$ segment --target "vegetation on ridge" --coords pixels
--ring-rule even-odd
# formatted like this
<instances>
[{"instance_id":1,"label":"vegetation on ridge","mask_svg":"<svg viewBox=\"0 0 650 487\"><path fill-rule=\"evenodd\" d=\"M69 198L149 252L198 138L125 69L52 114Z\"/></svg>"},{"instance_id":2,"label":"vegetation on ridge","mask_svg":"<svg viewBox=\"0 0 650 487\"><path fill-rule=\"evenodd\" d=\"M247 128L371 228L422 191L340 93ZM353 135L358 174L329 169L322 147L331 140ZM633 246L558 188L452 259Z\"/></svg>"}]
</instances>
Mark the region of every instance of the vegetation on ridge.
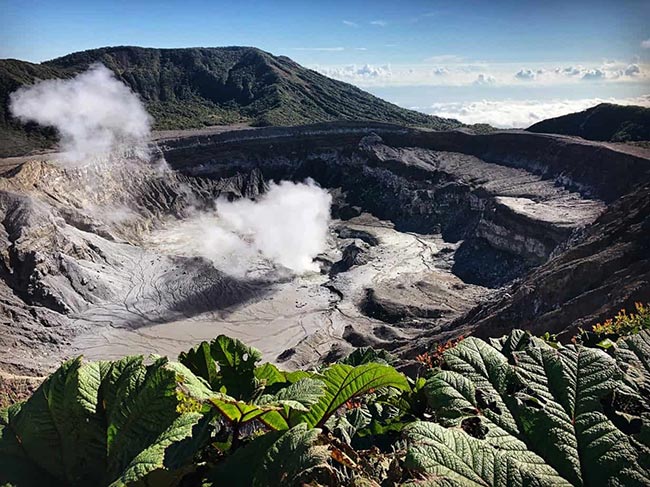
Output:
<instances>
[{"instance_id":1,"label":"vegetation on ridge","mask_svg":"<svg viewBox=\"0 0 650 487\"><path fill-rule=\"evenodd\" d=\"M11 406L0 414L0 485L283 485L543 485L647 485L650 480L650 367L650 330L638 329L636 334L619 338L606 349L576 344L563 345L516 330L499 339L482 340L471 337L438 348L424 376L411 380L391 366L392 356L364 348L340 362L317 370L286 372L269 363L260 364L260 352L224 335L181 354L178 363L159 358L128 357L114 362L86 362L80 357L65 363L42 384L27 401ZM644 306L635 316L649 316Z\"/></svg>"},{"instance_id":2,"label":"vegetation on ridge","mask_svg":"<svg viewBox=\"0 0 650 487\"><path fill-rule=\"evenodd\" d=\"M638 106L625 106L606 103L602 103L583 111L541 121L526 129L532 132L548 133L577 136L587 139L599 141L624 142L650 141L650 108Z\"/></svg>"},{"instance_id":3,"label":"vegetation on ridge","mask_svg":"<svg viewBox=\"0 0 650 487\"><path fill-rule=\"evenodd\" d=\"M14 60L0 60L0 147L5 155L43 146L50 134L29 126L25 128L9 116L8 95L20 86L42 79L71 77L98 62L103 63L142 98L158 129L185 129L237 123L244 123L256 126L283 126L342 120L367 120L438 129L450 129L462 126L459 121L431 116L394 105L349 84L332 79L306 68L283 56L277 57L256 48L243 47L161 49L120 46L79 52L39 64L35 64Z\"/></svg>"}]
</instances>

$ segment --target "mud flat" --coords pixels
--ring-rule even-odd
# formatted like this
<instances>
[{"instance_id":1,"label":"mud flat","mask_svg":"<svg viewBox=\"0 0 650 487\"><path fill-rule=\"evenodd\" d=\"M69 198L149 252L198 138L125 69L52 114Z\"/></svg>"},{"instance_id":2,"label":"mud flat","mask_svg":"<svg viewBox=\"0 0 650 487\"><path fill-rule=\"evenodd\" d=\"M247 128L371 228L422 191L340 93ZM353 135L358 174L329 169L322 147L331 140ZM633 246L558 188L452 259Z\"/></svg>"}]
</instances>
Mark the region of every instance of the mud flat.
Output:
<instances>
[{"instance_id":1,"label":"mud flat","mask_svg":"<svg viewBox=\"0 0 650 487\"><path fill-rule=\"evenodd\" d=\"M397 232L391 224L365 214L346 222L334 221L331 227L329 252L319 256L323 271L299 276L281 275L262 259L252 265L247 279L233 278L233 295L242 298L241 302L223 303L224 283L231 278L221 273L208 260L201 263L218 271L212 275L203 272L202 296L204 312L197 303L178 310L178 315L162 319L159 312L178 302L173 292L179 293L190 284L196 287L201 278L189 268L170 270L168 259L193 257L173 253L182 250L182 241L170 250L164 226L151 235L152 241L144 244L148 251L159 254L142 254L139 261L125 267L133 271L123 284L129 288L123 302L93 307L73 318L77 327L87 330L71 341L71 355L82 353L92 359L116 358L131 353L154 353L174 356L203 340L210 340L221 333L234 336L261 350L266 359L289 367L307 365L329 354L351 350L352 344L340 345L344 334L358 346L368 344L390 348L415 336L435 318L451 319L475 305L488 289L464 284L450 272L446 262L451 255L440 237ZM373 316L368 307L368 294L378 294L385 303L397 302L404 307L401 318L409 318L409 322L398 326ZM351 245L359 250L355 262L342 263L344 254ZM423 282L431 283L430 288L422 289ZM442 247L444 258L438 255Z\"/></svg>"}]
</instances>

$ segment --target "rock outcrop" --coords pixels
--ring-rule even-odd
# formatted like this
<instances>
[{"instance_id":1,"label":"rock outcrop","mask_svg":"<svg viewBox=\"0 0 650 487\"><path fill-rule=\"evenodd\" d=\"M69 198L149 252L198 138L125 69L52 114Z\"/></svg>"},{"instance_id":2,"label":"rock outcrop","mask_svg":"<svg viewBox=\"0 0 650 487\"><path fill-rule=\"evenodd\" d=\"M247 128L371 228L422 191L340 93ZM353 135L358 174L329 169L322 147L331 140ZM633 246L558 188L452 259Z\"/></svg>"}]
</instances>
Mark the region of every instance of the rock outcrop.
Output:
<instances>
[{"instance_id":1,"label":"rock outcrop","mask_svg":"<svg viewBox=\"0 0 650 487\"><path fill-rule=\"evenodd\" d=\"M611 205L603 215L565 248L547 262L534 270L513 287L512 293L495 302L475 309L469 316L459 320L458 325L474 330L473 334L483 337L504 335L514 325L540 334L547 332L560 334L560 339L569 340L576 332L579 327L587 328L597 322L602 322L621 309L633 310L635 302L650 303L650 183L640 185Z\"/></svg>"}]
</instances>

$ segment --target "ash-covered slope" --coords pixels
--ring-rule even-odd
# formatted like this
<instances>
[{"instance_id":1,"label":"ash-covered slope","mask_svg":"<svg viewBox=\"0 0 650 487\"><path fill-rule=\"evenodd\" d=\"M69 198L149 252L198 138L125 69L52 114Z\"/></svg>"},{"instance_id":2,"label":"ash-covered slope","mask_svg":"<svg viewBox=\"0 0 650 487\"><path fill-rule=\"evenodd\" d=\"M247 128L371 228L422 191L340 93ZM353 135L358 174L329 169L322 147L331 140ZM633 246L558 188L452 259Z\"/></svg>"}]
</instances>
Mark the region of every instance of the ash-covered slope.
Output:
<instances>
[{"instance_id":1,"label":"ash-covered slope","mask_svg":"<svg viewBox=\"0 0 650 487\"><path fill-rule=\"evenodd\" d=\"M102 63L142 98L158 129L184 129L226 124L241 123L259 126L284 126L336 120L363 120L388 122L410 126L419 126L442 130L462 126L461 122L427 115L396 106L344 82L337 81L305 68L284 56L276 56L252 47L161 49L133 47L109 47L75 53L40 64L33 64L15 60L0 60L0 156L19 155L27 150L45 145L47 133L28 128L25 132L21 126L11 120L7 106L8 94L19 86L41 79L65 78L85 70L94 63Z\"/></svg>"},{"instance_id":2,"label":"ash-covered slope","mask_svg":"<svg viewBox=\"0 0 650 487\"><path fill-rule=\"evenodd\" d=\"M267 130L253 134L234 133L205 138L170 141L166 149L169 158L180 170L195 174L228 174L230 161L258 168L269 177L310 175L327 187L339 187L346 191L348 201L396 224L399 229L424 233L440 232L446 242L459 242L451 260L451 271L465 282L498 288L516 278L505 296L494 305L483 305L452 323L430 323L432 328L423 335L435 339L446 333L466 333L479 325L479 333L497 336L516 326L538 331L573 329L575 321L586 327L624 307L630 307L635 300L650 300L647 272L648 261L647 186L634 190L639 183L650 179L650 159L593 142L520 132L474 135L462 132L427 132L376 126L371 129L381 137L367 139L356 152L353 148L360 126L342 126L335 143L320 126L292 130L290 136ZM398 321L411 313L393 297L382 300L382 293L375 290L368 294L367 308L386 320ZM589 226L608 205L612 205L594 226Z\"/></svg>"},{"instance_id":3,"label":"ash-covered slope","mask_svg":"<svg viewBox=\"0 0 650 487\"><path fill-rule=\"evenodd\" d=\"M583 111L541 121L529 127L528 131L540 133L549 133L576 136L591 140L618 142L643 141L650 141L650 108L638 106L625 106L607 103L602 103Z\"/></svg>"},{"instance_id":4,"label":"ash-covered slope","mask_svg":"<svg viewBox=\"0 0 650 487\"><path fill-rule=\"evenodd\" d=\"M647 181L613 203L595 223L574 237L574 241L549 261L533 271L513 287L513 291L494 303L476 308L470 315L459 320L459 325L473 331L474 335L484 337L505 334L515 326L530 330L537 334L548 332L561 334L559 338L567 340L577 332L578 327L586 328L611 317L620 309L632 309L635 302L650 303L650 185Z\"/></svg>"}]
</instances>

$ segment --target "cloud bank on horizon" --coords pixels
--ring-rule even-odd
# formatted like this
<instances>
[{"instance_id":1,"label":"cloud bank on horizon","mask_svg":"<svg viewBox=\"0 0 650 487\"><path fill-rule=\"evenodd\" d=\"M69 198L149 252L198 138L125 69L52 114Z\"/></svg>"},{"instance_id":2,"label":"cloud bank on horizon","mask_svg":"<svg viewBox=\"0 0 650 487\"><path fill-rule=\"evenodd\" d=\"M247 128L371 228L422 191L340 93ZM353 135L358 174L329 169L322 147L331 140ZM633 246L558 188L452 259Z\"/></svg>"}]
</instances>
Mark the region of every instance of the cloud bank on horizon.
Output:
<instances>
[{"instance_id":1,"label":"cloud bank on horizon","mask_svg":"<svg viewBox=\"0 0 650 487\"><path fill-rule=\"evenodd\" d=\"M515 63L496 63L463 61L460 57L453 55L444 55L426 59L422 64L404 65L378 64L312 65L311 68L329 77L354 84L363 88L395 86L465 86L491 84L502 86L519 85L526 82L528 86L541 85L567 85L589 81L650 83L650 63L643 63L634 57L630 62L608 61L597 63L569 63L560 65L556 63L531 63L532 66L524 67Z\"/></svg>"},{"instance_id":2,"label":"cloud bank on horizon","mask_svg":"<svg viewBox=\"0 0 650 487\"><path fill-rule=\"evenodd\" d=\"M636 105L650 108L650 94L641 97L627 98L600 98L552 100L548 101L528 100L505 100L491 101L487 100L468 102L434 103L427 107L411 107L429 114L447 118L454 118L468 124L481 123L486 123L499 128L526 128L533 124L543 120L581 111L602 103L615 103L623 105Z\"/></svg>"},{"instance_id":3,"label":"cloud bank on horizon","mask_svg":"<svg viewBox=\"0 0 650 487\"><path fill-rule=\"evenodd\" d=\"M371 64L338 66L313 66L316 70L330 77L357 85L404 107L447 118L454 118L466 123L486 123L501 128L524 128L544 119L551 118L582 110L603 102L631 105L650 106L650 63L642 63L639 58L632 58L629 62L607 61L596 63L530 63L527 67L512 63L469 62L456 55L441 55L426 59L424 64L412 65Z\"/></svg>"}]
</instances>

